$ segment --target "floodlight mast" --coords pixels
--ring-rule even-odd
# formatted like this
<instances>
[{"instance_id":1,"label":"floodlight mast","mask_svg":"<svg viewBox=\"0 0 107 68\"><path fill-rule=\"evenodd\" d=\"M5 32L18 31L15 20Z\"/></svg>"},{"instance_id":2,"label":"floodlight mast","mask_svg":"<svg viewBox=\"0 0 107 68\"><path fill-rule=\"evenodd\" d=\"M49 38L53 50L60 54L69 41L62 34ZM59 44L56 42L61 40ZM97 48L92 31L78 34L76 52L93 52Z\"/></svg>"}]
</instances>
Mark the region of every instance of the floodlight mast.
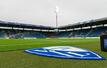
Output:
<instances>
[{"instance_id":1,"label":"floodlight mast","mask_svg":"<svg viewBox=\"0 0 107 68\"><path fill-rule=\"evenodd\" d=\"M56 32L58 32L58 15L59 9L56 5L55 16L56 14Z\"/></svg>"}]
</instances>

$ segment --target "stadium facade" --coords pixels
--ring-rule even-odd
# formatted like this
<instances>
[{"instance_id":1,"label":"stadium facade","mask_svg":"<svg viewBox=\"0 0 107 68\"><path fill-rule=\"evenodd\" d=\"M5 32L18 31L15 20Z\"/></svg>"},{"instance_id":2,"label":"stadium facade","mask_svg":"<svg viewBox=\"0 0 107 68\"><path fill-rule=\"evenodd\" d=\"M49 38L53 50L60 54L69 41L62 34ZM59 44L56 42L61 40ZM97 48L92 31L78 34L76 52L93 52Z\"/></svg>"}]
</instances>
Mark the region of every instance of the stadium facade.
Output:
<instances>
[{"instance_id":1,"label":"stadium facade","mask_svg":"<svg viewBox=\"0 0 107 68\"><path fill-rule=\"evenodd\" d=\"M48 26L35 25L29 24L25 24L13 22L0 21L0 38L46 38L61 37L66 38L70 37L68 38L75 37L98 37L103 33L107 31L107 18L102 18L104 19L100 19L88 21L82 22L75 24L71 25L61 26L57 28Z\"/></svg>"}]
</instances>

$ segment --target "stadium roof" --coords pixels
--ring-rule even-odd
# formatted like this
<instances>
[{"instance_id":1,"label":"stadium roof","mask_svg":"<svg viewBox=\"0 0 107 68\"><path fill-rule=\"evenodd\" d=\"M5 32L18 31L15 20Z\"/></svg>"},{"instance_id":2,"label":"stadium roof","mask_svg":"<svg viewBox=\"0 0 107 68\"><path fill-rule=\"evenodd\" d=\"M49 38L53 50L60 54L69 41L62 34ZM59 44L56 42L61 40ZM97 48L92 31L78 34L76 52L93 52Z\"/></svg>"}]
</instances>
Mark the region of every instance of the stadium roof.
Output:
<instances>
[{"instance_id":1,"label":"stadium roof","mask_svg":"<svg viewBox=\"0 0 107 68\"><path fill-rule=\"evenodd\" d=\"M54 29L54 27L46 26L38 25L26 24L19 23L13 22L0 21L0 26L3 27L13 27L20 28L24 28L37 29L50 29L50 30Z\"/></svg>"},{"instance_id":2,"label":"stadium roof","mask_svg":"<svg viewBox=\"0 0 107 68\"><path fill-rule=\"evenodd\" d=\"M25 24L14 22L12 22L0 21L0 27L9 27L22 28L36 29L44 29L49 30L53 30L56 28L54 27L49 26L35 25L29 24ZM80 22L76 24L66 25L68 26L61 26L57 28L59 29L69 29L78 28L92 26L93 26L97 25L95 26L100 25L107 24L107 18L101 18L103 19L89 20L91 21Z\"/></svg>"},{"instance_id":3,"label":"stadium roof","mask_svg":"<svg viewBox=\"0 0 107 68\"><path fill-rule=\"evenodd\" d=\"M91 26L93 26L97 25L95 26L100 25L107 24L107 18L101 18L103 19L89 20L91 21L80 22L78 23L65 26L60 26L59 29L69 29L78 28Z\"/></svg>"}]
</instances>

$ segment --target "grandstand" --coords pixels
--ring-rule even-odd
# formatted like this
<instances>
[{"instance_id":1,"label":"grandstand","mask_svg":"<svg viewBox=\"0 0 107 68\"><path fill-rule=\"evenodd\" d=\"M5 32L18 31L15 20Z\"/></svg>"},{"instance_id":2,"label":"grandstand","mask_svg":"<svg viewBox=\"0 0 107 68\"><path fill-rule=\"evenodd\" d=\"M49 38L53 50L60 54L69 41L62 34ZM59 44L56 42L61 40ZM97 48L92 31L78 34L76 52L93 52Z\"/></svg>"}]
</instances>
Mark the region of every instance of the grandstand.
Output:
<instances>
[{"instance_id":1,"label":"grandstand","mask_svg":"<svg viewBox=\"0 0 107 68\"><path fill-rule=\"evenodd\" d=\"M41 38L56 37L99 37L101 33L106 32L107 30L107 19L105 18L103 19L93 20L79 23L71 25L63 26L61 26L57 28L48 26L34 25L30 24L26 24L11 22L0 21L0 38ZM58 31L55 30L58 29Z\"/></svg>"},{"instance_id":2,"label":"grandstand","mask_svg":"<svg viewBox=\"0 0 107 68\"><path fill-rule=\"evenodd\" d=\"M55 29L53 27L45 26L38 25L26 24L19 23L11 22L0 21L0 38L46 38L47 37L46 33L49 32L51 32Z\"/></svg>"},{"instance_id":3,"label":"grandstand","mask_svg":"<svg viewBox=\"0 0 107 68\"><path fill-rule=\"evenodd\" d=\"M106 18L102 18L104 19L92 20L87 22L86 20L86 22L78 23L73 25L63 26L58 28L60 32L59 33L59 38L60 36L63 37L99 37L101 33L106 32L107 30L107 19Z\"/></svg>"}]
</instances>

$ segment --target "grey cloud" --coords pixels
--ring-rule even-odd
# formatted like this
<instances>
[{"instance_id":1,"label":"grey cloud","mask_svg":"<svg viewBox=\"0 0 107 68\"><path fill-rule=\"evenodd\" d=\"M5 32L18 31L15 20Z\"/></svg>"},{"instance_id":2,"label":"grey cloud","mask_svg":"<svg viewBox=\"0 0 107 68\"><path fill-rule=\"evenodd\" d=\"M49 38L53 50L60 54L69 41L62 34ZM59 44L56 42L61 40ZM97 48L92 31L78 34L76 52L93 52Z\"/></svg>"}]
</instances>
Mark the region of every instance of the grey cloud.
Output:
<instances>
[{"instance_id":1,"label":"grey cloud","mask_svg":"<svg viewBox=\"0 0 107 68\"><path fill-rule=\"evenodd\" d=\"M87 20L100 18L107 17L107 0L0 0L0 18L1 20L12 21L25 23L29 23L38 25L42 25L55 26L55 9L56 5L59 6L60 11L59 11L58 15L58 20L59 26L63 25L72 24L83 21L87 21Z\"/></svg>"}]
</instances>

